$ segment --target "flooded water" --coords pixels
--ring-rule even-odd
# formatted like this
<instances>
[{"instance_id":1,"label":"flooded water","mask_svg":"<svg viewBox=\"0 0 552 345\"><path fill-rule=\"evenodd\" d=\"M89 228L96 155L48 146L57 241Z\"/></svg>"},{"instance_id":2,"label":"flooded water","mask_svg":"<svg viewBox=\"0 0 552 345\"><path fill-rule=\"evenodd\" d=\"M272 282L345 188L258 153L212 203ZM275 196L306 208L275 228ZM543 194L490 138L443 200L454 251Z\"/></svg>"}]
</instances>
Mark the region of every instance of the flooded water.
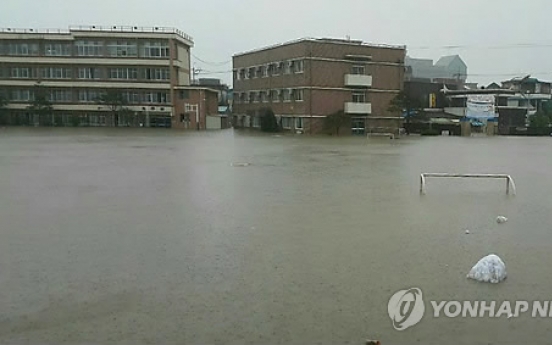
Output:
<instances>
[{"instance_id":1,"label":"flooded water","mask_svg":"<svg viewBox=\"0 0 552 345\"><path fill-rule=\"evenodd\" d=\"M383 344L487 344L548 344L552 328L549 319L533 319L529 315L508 319L435 318L428 312L420 324L402 333L394 330L387 312L388 299L399 289L421 287L429 309L429 300L552 300L552 269L548 266L552 244L552 177L552 138L410 138L393 142L385 139L273 136L233 132L192 133L164 130L74 129L6 129L0 130L0 343L104 344L361 344L365 338L380 339ZM508 173L516 179L518 196L506 196L504 180L428 180L427 196L419 196L419 174L423 172ZM466 280L466 274L480 258L494 252L505 260L509 276L503 284L490 286ZM509 217L509 223L498 225L495 220L498 215Z\"/></svg>"}]
</instances>

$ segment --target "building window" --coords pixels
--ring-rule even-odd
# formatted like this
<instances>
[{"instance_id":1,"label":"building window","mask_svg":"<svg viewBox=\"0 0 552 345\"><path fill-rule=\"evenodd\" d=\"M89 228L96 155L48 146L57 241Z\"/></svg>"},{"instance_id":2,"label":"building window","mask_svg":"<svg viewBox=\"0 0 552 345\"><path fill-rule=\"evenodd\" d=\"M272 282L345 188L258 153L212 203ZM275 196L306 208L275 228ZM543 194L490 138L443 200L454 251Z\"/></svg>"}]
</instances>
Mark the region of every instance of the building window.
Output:
<instances>
[{"instance_id":1,"label":"building window","mask_svg":"<svg viewBox=\"0 0 552 345\"><path fill-rule=\"evenodd\" d=\"M78 95L79 102L85 102L89 103L98 101L100 94L95 90L79 90Z\"/></svg>"},{"instance_id":2,"label":"building window","mask_svg":"<svg viewBox=\"0 0 552 345\"><path fill-rule=\"evenodd\" d=\"M103 56L102 51L103 43L99 41L77 41L75 44L77 48L77 55L80 56Z\"/></svg>"},{"instance_id":3,"label":"building window","mask_svg":"<svg viewBox=\"0 0 552 345\"><path fill-rule=\"evenodd\" d=\"M49 43L51 44L45 44L44 48L44 52L45 56L71 56L72 54L72 46L69 44L55 44Z\"/></svg>"},{"instance_id":4,"label":"building window","mask_svg":"<svg viewBox=\"0 0 552 345\"><path fill-rule=\"evenodd\" d=\"M138 92L130 91L125 91L123 92L122 93L122 98L126 104L136 104L140 103L140 95Z\"/></svg>"},{"instance_id":5,"label":"building window","mask_svg":"<svg viewBox=\"0 0 552 345\"><path fill-rule=\"evenodd\" d=\"M268 101L268 96L266 91L261 91L260 94L260 101L264 103L267 103Z\"/></svg>"},{"instance_id":6,"label":"building window","mask_svg":"<svg viewBox=\"0 0 552 345\"><path fill-rule=\"evenodd\" d=\"M240 69L239 70L239 77L240 75L239 79L247 79L247 76L246 69L244 68Z\"/></svg>"},{"instance_id":7,"label":"building window","mask_svg":"<svg viewBox=\"0 0 552 345\"><path fill-rule=\"evenodd\" d=\"M143 99L144 103L153 104L163 104L170 103L170 95L166 92L145 92L144 95Z\"/></svg>"},{"instance_id":8,"label":"building window","mask_svg":"<svg viewBox=\"0 0 552 345\"><path fill-rule=\"evenodd\" d=\"M111 79L134 80L138 79L138 73L137 68L113 68L109 69L109 78Z\"/></svg>"},{"instance_id":9,"label":"building window","mask_svg":"<svg viewBox=\"0 0 552 345\"><path fill-rule=\"evenodd\" d=\"M142 56L145 57L155 57L153 58L162 57L169 57L170 55L170 49L167 43L165 42L146 42L142 47Z\"/></svg>"},{"instance_id":10,"label":"building window","mask_svg":"<svg viewBox=\"0 0 552 345\"><path fill-rule=\"evenodd\" d=\"M293 90L293 97L294 101L303 101L304 99L304 90L302 89L297 89Z\"/></svg>"},{"instance_id":11,"label":"building window","mask_svg":"<svg viewBox=\"0 0 552 345\"><path fill-rule=\"evenodd\" d=\"M253 123L253 127L257 128L261 126L261 120L259 116L254 116L252 117Z\"/></svg>"},{"instance_id":12,"label":"building window","mask_svg":"<svg viewBox=\"0 0 552 345\"><path fill-rule=\"evenodd\" d=\"M248 78L251 79L256 78L256 68L254 67L250 67L248 70Z\"/></svg>"},{"instance_id":13,"label":"building window","mask_svg":"<svg viewBox=\"0 0 552 345\"><path fill-rule=\"evenodd\" d=\"M363 65L353 65L352 68L352 74L359 75L364 75L365 73L365 66Z\"/></svg>"},{"instance_id":14,"label":"building window","mask_svg":"<svg viewBox=\"0 0 552 345\"><path fill-rule=\"evenodd\" d=\"M259 102L260 94L259 92L253 91L255 92L251 92L252 102L257 103Z\"/></svg>"},{"instance_id":15,"label":"building window","mask_svg":"<svg viewBox=\"0 0 552 345\"><path fill-rule=\"evenodd\" d=\"M243 92L240 96L241 100L241 103L248 103L248 94L244 92L244 94Z\"/></svg>"},{"instance_id":16,"label":"building window","mask_svg":"<svg viewBox=\"0 0 552 345\"><path fill-rule=\"evenodd\" d=\"M365 103L366 101L366 96L364 92L353 92L352 98L352 102L355 103Z\"/></svg>"},{"instance_id":17,"label":"building window","mask_svg":"<svg viewBox=\"0 0 552 345\"><path fill-rule=\"evenodd\" d=\"M290 74L293 65L293 61L285 61L283 65L284 67L283 75L284 74Z\"/></svg>"},{"instance_id":18,"label":"building window","mask_svg":"<svg viewBox=\"0 0 552 345\"><path fill-rule=\"evenodd\" d=\"M305 128L303 126L303 118L301 117L296 117L295 120L295 128L297 129L301 129Z\"/></svg>"},{"instance_id":19,"label":"building window","mask_svg":"<svg viewBox=\"0 0 552 345\"><path fill-rule=\"evenodd\" d=\"M47 79L71 79L72 77L72 70L69 68L51 67L49 68L43 68L42 71L42 78Z\"/></svg>"},{"instance_id":20,"label":"building window","mask_svg":"<svg viewBox=\"0 0 552 345\"><path fill-rule=\"evenodd\" d=\"M100 71L98 68L94 68L90 67L91 68L79 68L78 71L78 78L81 79L100 79Z\"/></svg>"},{"instance_id":21,"label":"building window","mask_svg":"<svg viewBox=\"0 0 552 345\"><path fill-rule=\"evenodd\" d=\"M290 102L291 100L291 90L289 89L285 89L281 92L283 92L283 101L286 102Z\"/></svg>"},{"instance_id":22,"label":"building window","mask_svg":"<svg viewBox=\"0 0 552 345\"><path fill-rule=\"evenodd\" d=\"M264 65L260 67L261 69L261 77L265 78L268 77L268 69L269 69L267 65Z\"/></svg>"},{"instance_id":23,"label":"building window","mask_svg":"<svg viewBox=\"0 0 552 345\"><path fill-rule=\"evenodd\" d=\"M270 66L272 66L271 71L272 76L278 76L280 73L280 63L275 63Z\"/></svg>"},{"instance_id":24,"label":"building window","mask_svg":"<svg viewBox=\"0 0 552 345\"><path fill-rule=\"evenodd\" d=\"M280 100L280 91L278 90L272 90L272 102L279 102Z\"/></svg>"},{"instance_id":25,"label":"building window","mask_svg":"<svg viewBox=\"0 0 552 345\"><path fill-rule=\"evenodd\" d=\"M294 73L303 73L304 71L304 61L302 60L295 60L294 63Z\"/></svg>"},{"instance_id":26,"label":"building window","mask_svg":"<svg viewBox=\"0 0 552 345\"><path fill-rule=\"evenodd\" d=\"M10 74L12 78L21 78L25 79L27 78L31 78L31 68L25 67L13 67L15 68L11 68L11 72Z\"/></svg>"},{"instance_id":27,"label":"building window","mask_svg":"<svg viewBox=\"0 0 552 345\"><path fill-rule=\"evenodd\" d=\"M13 101L30 101L34 100L34 93L30 90L26 89L26 90L17 89L15 90L11 90L11 95L10 100Z\"/></svg>"},{"instance_id":28,"label":"building window","mask_svg":"<svg viewBox=\"0 0 552 345\"><path fill-rule=\"evenodd\" d=\"M12 44L8 44L8 55L21 56L34 56L39 55L39 48L38 44L34 43L14 43Z\"/></svg>"},{"instance_id":29,"label":"building window","mask_svg":"<svg viewBox=\"0 0 552 345\"><path fill-rule=\"evenodd\" d=\"M71 90L55 89L54 90L50 90L47 94L47 98L52 102L71 102L72 100L72 95Z\"/></svg>"},{"instance_id":30,"label":"building window","mask_svg":"<svg viewBox=\"0 0 552 345\"><path fill-rule=\"evenodd\" d=\"M168 68L146 68L142 70L142 78L145 80L169 80L170 78L170 72Z\"/></svg>"},{"instance_id":31,"label":"building window","mask_svg":"<svg viewBox=\"0 0 552 345\"><path fill-rule=\"evenodd\" d=\"M239 75L238 70L233 70L233 79L235 80L239 80Z\"/></svg>"},{"instance_id":32,"label":"building window","mask_svg":"<svg viewBox=\"0 0 552 345\"><path fill-rule=\"evenodd\" d=\"M107 53L109 56L120 57L136 57L138 54L138 48L136 43L130 43L126 41L115 41L113 42L109 42L107 46Z\"/></svg>"},{"instance_id":33,"label":"building window","mask_svg":"<svg viewBox=\"0 0 552 345\"><path fill-rule=\"evenodd\" d=\"M357 135L364 135L365 133L365 118L352 118L351 121L351 128L352 134Z\"/></svg>"},{"instance_id":34,"label":"building window","mask_svg":"<svg viewBox=\"0 0 552 345\"><path fill-rule=\"evenodd\" d=\"M287 129L291 128L291 125L293 118L287 117L282 117L281 119L282 127Z\"/></svg>"}]
</instances>

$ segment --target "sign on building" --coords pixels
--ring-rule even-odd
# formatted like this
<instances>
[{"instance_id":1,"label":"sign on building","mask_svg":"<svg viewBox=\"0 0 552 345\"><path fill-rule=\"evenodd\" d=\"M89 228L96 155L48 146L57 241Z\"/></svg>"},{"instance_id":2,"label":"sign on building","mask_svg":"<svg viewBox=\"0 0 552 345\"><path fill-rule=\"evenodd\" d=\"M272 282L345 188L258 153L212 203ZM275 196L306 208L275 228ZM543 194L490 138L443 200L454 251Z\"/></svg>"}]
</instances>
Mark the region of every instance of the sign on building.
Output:
<instances>
[{"instance_id":1,"label":"sign on building","mask_svg":"<svg viewBox=\"0 0 552 345\"><path fill-rule=\"evenodd\" d=\"M492 118L496 117L495 110L495 95L468 95L467 102L466 117L470 118L485 119Z\"/></svg>"}]
</instances>

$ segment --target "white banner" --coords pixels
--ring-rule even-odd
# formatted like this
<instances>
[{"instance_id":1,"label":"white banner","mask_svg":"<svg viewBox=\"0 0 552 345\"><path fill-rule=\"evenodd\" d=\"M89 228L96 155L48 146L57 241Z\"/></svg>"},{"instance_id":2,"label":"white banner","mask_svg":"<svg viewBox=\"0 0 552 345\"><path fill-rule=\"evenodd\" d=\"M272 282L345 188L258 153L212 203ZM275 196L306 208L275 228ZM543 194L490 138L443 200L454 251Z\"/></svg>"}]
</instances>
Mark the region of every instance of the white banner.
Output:
<instances>
[{"instance_id":1,"label":"white banner","mask_svg":"<svg viewBox=\"0 0 552 345\"><path fill-rule=\"evenodd\" d=\"M495 95L468 95L467 104L466 117L471 118L476 118L480 119L483 118L493 118L496 116L495 111Z\"/></svg>"}]
</instances>

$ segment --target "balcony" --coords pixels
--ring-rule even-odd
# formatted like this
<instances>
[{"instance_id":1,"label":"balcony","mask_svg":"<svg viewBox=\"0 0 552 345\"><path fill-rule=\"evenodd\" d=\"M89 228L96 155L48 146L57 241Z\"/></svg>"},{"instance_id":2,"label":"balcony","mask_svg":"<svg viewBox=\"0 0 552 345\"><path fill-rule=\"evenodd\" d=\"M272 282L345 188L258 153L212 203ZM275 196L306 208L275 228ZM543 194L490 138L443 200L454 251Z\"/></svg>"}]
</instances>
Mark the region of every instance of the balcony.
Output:
<instances>
[{"instance_id":1,"label":"balcony","mask_svg":"<svg viewBox=\"0 0 552 345\"><path fill-rule=\"evenodd\" d=\"M362 115L368 115L372 113L371 103L364 103L346 102L345 105L345 113L349 114Z\"/></svg>"},{"instance_id":2,"label":"balcony","mask_svg":"<svg viewBox=\"0 0 552 345\"><path fill-rule=\"evenodd\" d=\"M350 87L372 87L372 77L371 75L351 74L346 74L345 77L345 86Z\"/></svg>"}]
</instances>

